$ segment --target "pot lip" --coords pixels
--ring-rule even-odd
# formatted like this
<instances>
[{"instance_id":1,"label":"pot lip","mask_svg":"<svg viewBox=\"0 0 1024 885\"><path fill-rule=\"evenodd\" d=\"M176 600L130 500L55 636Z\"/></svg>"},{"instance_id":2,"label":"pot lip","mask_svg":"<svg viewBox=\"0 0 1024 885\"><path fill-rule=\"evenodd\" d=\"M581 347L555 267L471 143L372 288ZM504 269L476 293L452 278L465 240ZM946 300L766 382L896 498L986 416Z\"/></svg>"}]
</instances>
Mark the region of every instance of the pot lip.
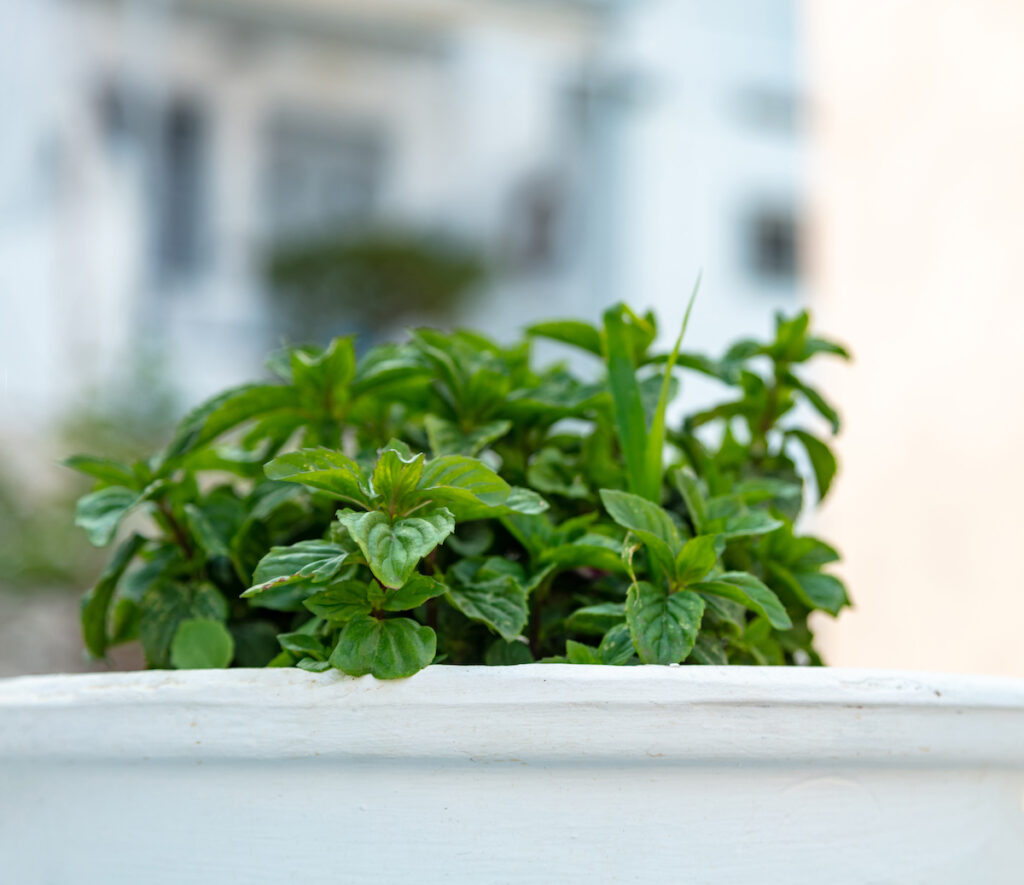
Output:
<instances>
[{"instance_id":1,"label":"pot lip","mask_svg":"<svg viewBox=\"0 0 1024 885\"><path fill-rule=\"evenodd\" d=\"M358 763L553 765L745 765L974 767L988 765L1024 771L1024 679L895 671L789 667L613 666L531 664L508 667L430 666L409 679L390 681L281 668L29 676L0 680L0 765L30 761L151 764L154 760L298 760Z\"/></svg>"},{"instance_id":2,"label":"pot lip","mask_svg":"<svg viewBox=\"0 0 1024 885\"><path fill-rule=\"evenodd\" d=\"M408 679L378 680L371 676L351 677L336 671L313 673L295 668L238 668L222 670L158 670L17 676L0 679L0 708L113 703L177 704L190 699L223 702L244 701L258 694L264 705L307 705L318 700L328 703L344 698L392 704L452 704L454 690L461 705L548 702L553 691L571 690L573 701L591 700L642 702L655 692L661 701L744 704L842 706L857 703L866 706L912 706L1024 710L1024 678L884 669L809 667L643 665L627 667L561 664L525 664L513 666L431 665Z\"/></svg>"}]
</instances>

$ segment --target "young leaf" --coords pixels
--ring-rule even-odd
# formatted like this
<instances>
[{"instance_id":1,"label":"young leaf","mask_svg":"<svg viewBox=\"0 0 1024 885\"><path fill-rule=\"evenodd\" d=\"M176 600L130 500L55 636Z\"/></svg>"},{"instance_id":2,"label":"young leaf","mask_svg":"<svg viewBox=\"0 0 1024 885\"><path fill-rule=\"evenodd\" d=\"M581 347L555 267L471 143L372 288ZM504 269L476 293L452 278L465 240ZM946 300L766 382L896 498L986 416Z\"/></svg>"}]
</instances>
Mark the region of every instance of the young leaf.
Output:
<instances>
[{"instance_id":1,"label":"young leaf","mask_svg":"<svg viewBox=\"0 0 1024 885\"><path fill-rule=\"evenodd\" d=\"M421 454L404 458L397 450L388 448L382 453L374 469L372 476L372 487L375 498L381 500L381 505L392 515L399 513L420 498L416 491L423 471L424 456Z\"/></svg>"},{"instance_id":2,"label":"young leaf","mask_svg":"<svg viewBox=\"0 0 1024 885\"><path fill-rule=\"evenodd\" d=\"M754 576L744 572L727 572L708 581L695 583L689 586L692 591L723 597L743 605L768 619L772 627L785 630L793 627L790 618L776 594Z\"/></svg>"},{"instance_id":3,"label":"young leaf","mask_svg":"<svg viewBox=\"0 0 1024 885\"><path fill-rule=\"evenodd\" d=\"M688 585L703 578L714 566L717 561L716 535L700 535L686 542L675 561L675 577L682 585Z\"/></svg>"},{"instance_id":4,"label":"young leaf","mask_svg":"<svg viewBox=\"0 0 1024 885\"><path fill-rule=\"evenodd\" d=\"M198 618L182 621L178 626L171 644L170 657L172 666L177 669L217 669L226 668L230 663L234 654L234 640L227 628L220 621L204 618Z\"/></svg>"},{"instance_id":5,"label":"young leaf","mask_svg":"<svg viewBox=\"0 0 1024 885\"><path fill-rule=\"evenodd\" d=\"M362 551L374 576L386 587L399 588L408 581L420 559L428 554L452 532L456 521L446 507L430 507L417 511L415 516L392 519L380 511L358 512L349 510L339 511L338 521L345 526Z\"/></svg>"},{"instance_id":6,"label":"young leaf","mask_svg":"<svg viewBox=\"0 0 1024 885\"><path fill-rule=\"evenodd\" d=\"M670 594L665 590L646 582L631 584L627 594L626 615L634 646L642 662L650 664L668 664L681 662L689 655L698 634L704 609L704 600L695 593L684 591Z\"/></svg>"},{"instance_id":7,"label":"young leaf","mask_svg":"<svg viewBox=\"0 0 1024 885\"><path fill-rule=\"evenodd\" d=\"M411 676L431 663L436 653L436 637L432 629L405 618L378 620L361 614L349 621L345 626L329 659L332 666L352 676L372 675L379 679L396 679Z\"/></svg>"}]
</instances>

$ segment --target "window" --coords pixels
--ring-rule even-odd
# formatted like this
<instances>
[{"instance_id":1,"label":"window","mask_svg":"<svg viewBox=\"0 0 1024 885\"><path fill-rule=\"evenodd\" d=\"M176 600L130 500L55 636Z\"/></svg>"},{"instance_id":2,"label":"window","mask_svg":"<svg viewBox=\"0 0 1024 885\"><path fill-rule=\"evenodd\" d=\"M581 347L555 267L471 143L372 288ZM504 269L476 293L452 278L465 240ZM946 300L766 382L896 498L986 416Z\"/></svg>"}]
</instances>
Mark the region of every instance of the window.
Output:
<instances>
[{"instance_id":1,"label":"window","mask_svg":"<svg viewBox=\"0 0 1024 885\"><path fill-rule=\"evenodd\" d=\"M164 102L139 92L111 86L100 94L99 114L108 149L115 163L130 158L139 158L142 175L140 186L145 188L146 220L151 236L154 277L164 282L185 280L199 272L208 253L208 231L206 227L208 120L197 99L178 97Z\"/></svg>"},{"instance_id":2,"label":"window","mask_svg":"<svg viewBox=\"0 0 1024 885\"><path fill-rule=\"evenodd\" d=\"M187 100L178 100L171 103L162 116L160 136L160 152L156 182L157 194L157 259L161 278L192 277L202 266L206 236L204 225L204 171L207 130L205 118L197 104Z\"/></svg>"},{"instance_id":3,"label":"window","mask_svg":"<svg viewBox=\"0 0 1024 885\"><path fill-rule=\"evenodd\" d=\"M746 239L747 260L752 273L761 282L773 284L796 282L799 272L799 251L797 222L793 211L777 208L763 208L752 213L747 224Z\"/></svg>"},{"instance_id":4,"label":"window","mask_svg":"<svg viewBox=\"0 0 1024 885\"><path fill-rule=\"evenodd\" d=\"M382 137L365 127L308 114L288 112L275 115L269 123L267 138L266 190L271 238L279 241L320 234L329 229L367 221L376 210L383 173L385 146Z\"/></svg>"}]
</instances>

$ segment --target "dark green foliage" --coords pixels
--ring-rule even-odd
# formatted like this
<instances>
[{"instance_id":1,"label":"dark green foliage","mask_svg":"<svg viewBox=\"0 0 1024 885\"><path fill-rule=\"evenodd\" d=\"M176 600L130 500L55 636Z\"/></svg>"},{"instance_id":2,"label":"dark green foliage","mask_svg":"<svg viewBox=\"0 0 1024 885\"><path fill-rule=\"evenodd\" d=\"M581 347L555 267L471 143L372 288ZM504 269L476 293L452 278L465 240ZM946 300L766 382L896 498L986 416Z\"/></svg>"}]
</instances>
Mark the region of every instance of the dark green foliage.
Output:
<instances>
[{"instance_id":1,"label":"dark green foliage","mask_svg":"<svg viewBox=\"0 0 1024 885\"><path fill-rule=\"evenodd\" d=\"M816 497L826 495L836 467L821 430L838 431L837 412L797 372L815 354L847 355L839 346L809 334L807 314L778 320L774 341L739 341L718 360L678 351L655 353L656 321L620 305L607 311L602 328L576 321L539 324L519 343L505 348L473 332L419 331L404 345L384 345L357 359L351 338L336 338L326 349L298 348L274 356L269 366L279 380L230 390L186 415L167 447L146 460L129 463L77 456L66 463L96 480L79 505L78 521L96 545L111 543L126 517L134 528L82 606L86 644L99 657L112 645L139 638L150 666L291 666L399 679L431 663L512 665L533 661L620 665L643 663L759 664L820 663L807 622L814 609L834 614L848 603L842 582L822 570L839 557L826 542L796 533L794 524L806 495L799 465L813 479ZM689 371L713 376L728 393L722 404L668 425L665 409ZM585 381L560 364L538 371L529 363L532 337L555 339L593 358L596 381ZM791 420L800 402L821 418L813 432Z\"/></svg>"},{"instance_id":2,"label":"dark green foliage","mask_svg":"<svg viewBox=\"0 0 1024 885\"><path fill-rule=\"evenodd\" d=\"M483 262L465 246L436 236L397 231L362 232L340 233L311 240L286 244L276 248L267 265L267 275L282 319L290 336L299 340L320 337L326 328L352 327L353 318L365 328L393 327L413 314L420 317L444 315L452 310L486 276Z\"/></svg>"}]
</instances>

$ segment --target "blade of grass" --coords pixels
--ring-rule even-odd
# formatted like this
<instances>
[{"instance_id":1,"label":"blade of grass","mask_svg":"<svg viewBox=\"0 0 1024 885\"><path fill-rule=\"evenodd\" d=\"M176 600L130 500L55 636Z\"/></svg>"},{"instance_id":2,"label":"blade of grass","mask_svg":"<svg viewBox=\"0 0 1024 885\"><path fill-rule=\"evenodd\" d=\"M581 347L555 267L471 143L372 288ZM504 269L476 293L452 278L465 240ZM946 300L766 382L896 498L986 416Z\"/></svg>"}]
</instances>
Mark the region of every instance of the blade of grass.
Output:
<instances>
[{"instance_id":1,"label":"blade of grass","mask_svg":"<svg viewBox=\"0 0 1024 885\"><path fill-rule=\"evenodd\" d=\"M632 342L625 319L628 309L621 303L604 312L604 346L610 392L612 397L614 422L625 461L629 488L634 494L643 494L645 470L646 422L634 358Z\"/></svg>"},{"instance_id":2,"label":"blade of grass","mask_svg":"<svg viewBox=\"0 0 1024 885\"><path fill-rule=\"evenodd\" d=\"M701 282L701 275L699 273L686 309L680 331L665 367L665 373L651 427L646 439L642 491L636 492L655 503L659 503L662 478L662 463L665 441L665 420L671 387L672 373L676 363L692 310Z\"/></svg>"}]
</instances>

